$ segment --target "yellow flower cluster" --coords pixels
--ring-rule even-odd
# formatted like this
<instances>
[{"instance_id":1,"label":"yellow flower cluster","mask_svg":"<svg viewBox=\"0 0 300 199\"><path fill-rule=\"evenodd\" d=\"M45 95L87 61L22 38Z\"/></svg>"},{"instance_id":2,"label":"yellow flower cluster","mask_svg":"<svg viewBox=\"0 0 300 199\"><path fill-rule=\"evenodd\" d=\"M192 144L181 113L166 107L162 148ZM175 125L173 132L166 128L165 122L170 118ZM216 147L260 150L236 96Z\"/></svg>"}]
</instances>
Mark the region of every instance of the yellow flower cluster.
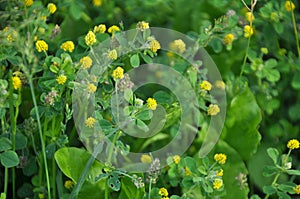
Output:
<instances>
[{"instance_id":1,"label":"yellow flower cluster","mask_svg":"<svg viewBox=\"0 0 300 199\"><path fill-rule=\"evenodd\" d=\"M96 37L94 33L95 32L89 31L87 35L85 37L85 41L86 45L91 46L96 43L97 39L96 41Z\"/></svg>"},{"instance_id":2,"label":"yellow flower cluster","mask_svg":"<svg viewBox=\"0 0 300 199\"><path fill-rule=\"evenodd\" d=\"M56 5L52 3L49 3L47 6L47 8L50 13L51 14L55 13L55 12L57 9Z\"/></svg>"},{"instance_id":3,"label":"yellow flower cluster","mask_svg":"<svg viewBox=\"0 0 300 199\"><path fill-rule=\"evenodd\" d=\"M33 4L33 0L24 0L25 6L28 7L32 5Z\"/></svg>"},{"instance_id":4,"label":"yellow flower cluster","mask_svg":"<svg viewBox=\"0 0 300 199\"><path fill-rule=\"evenodd\" d=\"M200 83L200 88L203 90L210 91L212 87L211 83L205 80Z\"/></svg>"},{"instance_id":5,"label":"yellow flower cluster","mask_svg":"<svg viewBox=\"0 0 300 199\"><path fill-rule=\"evenodd\" d=\"M113 60L116 60L118 56L117 52L114 48L113 50L109 51L107 57Z\"/></svg>"},{"instance_id":6,"label":"yellow flower cluster","mask_svg":"<svg viewBox=\"0 0 300 199\"><path fill-rule=\"evenodd\" d=\"M142 163L151 163L152 161L152 159L150 155L144 154L143 154L140 159Z\"/></svg>"},{"instance_id":7,"label":"yellow flower cluster","mask_svg":"<svg viewBox=\"0 0 300 199\"><path fill-rule=\"evenodd\" d=\"M255 18L252 12L247 12L245 15L245 17L248 22L252 22Z\"/></svg>"},{"instance_id":8,"label":"yellow flower cluster","mask_svg":"<svg viewBox=\"0 0 300 199\"><path fill-rule=\"evenodd\" d=\"M106 29L106 26L104 24L100 24L100 25L94 27L94 28L93 32L96 33L105 33Z\"/></svg>"},{"instance_id":9,"label":"yellow flower cluster","mask_svg":"<svg viewBox=\"0 0 300 199\"><path fill-rule=\"evenodd\" d=\"M227 34L226 34L223 39L223 43L226 45L228 45L232 44L235 38L233 34L231 33Z\"/></svg>"},{"instance_id":10,"label":"yellow flower cluster","mask_svg":"<svg viewBox=\"0 0 300 199\"><path fill-rule=\"evenodd\" d=\"M289 0L286 1L284 6L287 11L290 12L294 10L295 8L295 4Z\"/></svg>"},{"instance_id":11,"label":"yellow flower cluster","mask_svg":"<svg viewBox=\"0 0 300 199\"><path fill-rule=\"evenodd\" d=\"M97 88L94 84L89 83L87 87L89 93L93 93L96 92Z\"/></svg>"},{"instance_id":12,"label":"yellow flower cluster","mask_svg":"<svg viewBox=\"0 0 300 199\"><path fill-rule=\"evenodd\" d=\"M296 139L291 139L293 140L289 140L287 144L287 148L292 149L290 150L297 149L300 147L299 141Z\"/></svg>"},{"instance_id":13,"label":"yellow flower cluster","mask_svg":"<svg viewBox=\"0 0 300 199\"><path fill-rule=\"evenodd\" d=\"M225 86L226 86L224 82L221 80L217 80L215 83L215 87L220 89L225 90Z\"/></svg>"},{"instance_id":14,"label":"yellow flower cluster","mask_svg":"<svg viewBox=\"0 0 300 199\"><path fill-rule=\"evenodd\" d=\"M115 32L119 32L120 30L120 28L118 26L114 25L108 28L108 33L111 33L112 34L112 38L114 38L114 36Z\"/></svg>"},{"instance_id":15,"label":"yellow flower cluster","mask_svg":"<svg viewBox=\"0 0 300 199\"><path fill-rule=\"evenodd\" d=\"M158 194L163 197L167 197L168 196L168 192L166 188L160 188Z\"/></svg>"},{"instance_id":16,"label":"yellow flower cluster","mask_svg":"<svg viewBox=\"0 0 300 199\"><path fill-rule=\"evenodd\" d=\"M219 178L215 178L217 179L214 179L213 186L213 188L217 190L221 188L223 185L223 180Z\"/></svg>"},{"instance_id":17,"label":"yellow flower cluster","mask_svg":"<svg viewBox=\"0 0 300 199\"><path fill-rule=\"evenodd\" d=\"M113 71L112 76L114 79L122 79L124 76L124 69L120 67L118 67Z\"/></svg>"},{"instance_id":18,"label":"yellow flower cluster","mask_svg":"<svg viewBox=\"0 0 300 199\"><path fill-rule=\"evenodd\" d=\"M80 59L81 66L83 69L87 69L91 67L93 62L91 58L88 56L86 56Z\"/></svg>"},{"instance_id":19,"label":"yellow flower cluster","mask_svg":"<svg viewBox=\"0 0 300 199\"><path fill-rule=\"evenodd\" d=\"M100 7L102 4L102 0L93 0L93 5L96 7Z\"/></svg>"},{"instance_id":20,"label":"yellow flower cluster","mask_svg":"<svg viewBox=\"0 0 300 199\"><path fill-rule=\"evenodd\" d=\"M143 30L149 29L149 23L148 23L144 21L141 21L137 23L136 28L138 30L145 31Z\"/></svg>"},{"instance_id":21,"label":"yellow flower cluster","mask_svg":"<svg viewBox=\"0 0 300 199\"><path fill-rule=\"evenodd\" d=\"M217 154L214 155L214 159L217 163L221 164L225 164L226 162L227 156L225 154L221 153Z\"/></svg>"},{"instance_id":22,"label":"yellow flower cluster","mask_svg":"<svg viewBox=\"0 0 300 199\"><path fill-rule=\"evenodd\" d=\"M216 176L222 177L224 172L223 169L220 169L220 170L216 172Z\"/></svg>"},{"instance_id":23,"label":"yellow flower cluster","mask_svg":"<svg viewBox=\"0 0 300 199\"><path fill-rule=\"evenodd\" d=\"M62 49L65 51L69 51L70 53L73 52L73 51L75 47L74 43L71 41L67 41L63 43L62 43L60 47Z\"/></svg>"},{"instance_id":24,"label":"yellow flower cluster","mask_svg":"<svg viewBox=\"0 0 300 199\"><path fill-rule=\"evenodd\" d=\"M254 31L252 27L250 25L246 25L245 27L244 25L244 37L247 38L248 38L253 35Z\"/></svg>"},{"instance_id":25,"label":"yellow flower cluster","mask_svg":"<svg viewBox=\"0 0 300 199\"><path fill-rule=\"evenodd\" d=\"M156 53L161 47L159 42L158 41L154 39L154 40L151 41L149 46L151 51Z\"/></svg>"},{"instance_id":26,"label":"yellow flower cluster","mask_svg":"<svg viewBox=\"0 0 300 199\"><path fill-rule=\"evenodd\" d=\"M297 194L300 194L300 185L296 185L293 190L295 190L293 191Z\"/></svg>"},{"instance_id":27,"label":"yellow flower cluster","mask_svg":"<svg viewBox=\"0 0 300 199\"><path fill-rule=\"evenodd\" d=\"M43 40L37 40L36 43L36 48L38 52L40 52L44 51L44 52L48 51L48 44Z\"/></svg>"},{"instance_id":28,"label":"yellow flower cluster","mask_svg":"<svg viewBox=\"0 0 300 199\"><path fill-rule=\"evenodd\" d=\"M21 79L17 76L14 76L12 79L13 86L15 90L17 90L22 87L22 83Z\"/></svg>"},{"instance_id":29,"label":"yellow flower cluster","mask_svg":"<svg viewBox=\"0 0 300 199\"><path fill-rule=\"evenodd\" d=\"M93 128L96 122L96 119L92 117L90 117L85 120L85 125L90 128Z\"/></svg>"},{"instance_id":30,"label":"yellow flower cluster","mask_svg":"<svg viewBox=\"0 0 300 199\"><path fill-rule=\"evenodd\" d=\"M179 39L177 39L170 43L169 48L170 46L170 49L180 53L184 53L186 50L186 45L183 40Z\"/></svg>"},{"instance_id":31,"label":"yellow flower cluster","mask_svg":"<svg viewBox=\"0 0 300 199\"><path fill-rule=\"evenodd\" d=\"M148 98L147 101L147 107L152 110L156 110L157 106L157 104L156 100L152 98Z\"/></svg>"},{"instance_id":32,"label":"yellow flower cluster","mask_svg":"<svg viewBox=\"0 0 300 199\"><path fill-rule=\"evenodd\" d=\"M207 110L208 115L213 115L211 116L216 115L220 112L220 109L218 105L214 104L210 104L208 108L208 112Z\"/></svg>"},{"instance_id":33,"label":"yellow flower cluster","mask_svg":"<svg viewBox=\"0 0 300 199\"><path fill-rule=\"evenodd\" d=\"M62 85L65 84L66 80L67 82L67 77L64 75L59 75L56 79L57 83Z\"/></svg>"},{"instance_id":34,"label":"yellow flower cluster","mask_svg":"<svg viewBox=\"0 0 300 199\"><path fill-rule=\"evenodd\" d=\"M64 186L66 189L70 189L73 188L74 184L74 182L70 180L66 180L68 181L65 181Z\"/></svg>"},{"instance_id":35,"label":"yellow flower cluster","mask_svg":"<svg viewBox=\"0 0 300 199\"><path fill-rule=\"evenodd\" d=\"M173 155L173 160L175 164L179 164L181 159L179 155L175 155L174 157Z\"/></svg>"}]
</instances>

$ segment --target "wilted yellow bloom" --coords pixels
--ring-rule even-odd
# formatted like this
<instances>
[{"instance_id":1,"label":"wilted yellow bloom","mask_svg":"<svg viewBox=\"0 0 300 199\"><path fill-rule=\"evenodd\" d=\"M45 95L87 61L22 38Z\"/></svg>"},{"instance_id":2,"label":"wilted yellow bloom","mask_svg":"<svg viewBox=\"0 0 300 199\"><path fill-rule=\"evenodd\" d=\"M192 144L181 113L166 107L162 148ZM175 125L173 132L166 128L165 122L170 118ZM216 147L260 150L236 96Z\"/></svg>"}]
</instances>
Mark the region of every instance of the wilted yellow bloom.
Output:
<instances>
[{"instance_id":1,"label":"wilted yellow bloom","mask_svg":"<svg viewBox=\"0 0 300 199\"><path fill-rule=\"evenodd\" d=\"M87 87L89 93L94 93L97 89L97 87L93 84L89 83Z\"/></svg>"},{"instance_id":2,"label":"wilted yellow bloom","mask_svg":"<svg viewBox=\"0 0 300 199\"><path fill-rule=\"evenodd\" d=\"M175 155L174 157L173 155L173 160L175 164L179 164L179 163L181 159L179 155Z\"/></svg>"},{"instance_id":3,"label":"wilted yellow bloom","mask_svg":"<svg viewBox=\"0 0 300 199\"><path fill-rule=\"evenodd\" d=\"M100 24L100 25L94 27L94 28L93 32L96 33L105 33L106 29L106 26L104 24Z\"/></svg>"},{"instance_id":4,"label":"wilted yellow bloom","mask_svg":"<svg viewBox=\"0 0 300 199\"><path fill-rule=\"evenodd\" d=\"M13 86L15 90L16 90L22 87L22 83L21 79L17 76L14 76L12 79Z\"/></svg>"},{"instance_id":5,"label":"wilted yellow bloom","mask_svg":"<svg viewBox=\"0 0 300 199\"><path fill-rule=\"evenodd\" d=\"M92 117L90 117L85 120L85 125L90 128L93 128L96 122L96 119Z\"/></svg>"},{"instance_id":6,"label":"wilted yellow bloom","mask_svg":"<svg viewBox=\"0 0 300 199\"><path fill-rule=\"evenodd\" d=\"M142 163L151 163L152 161L152 159L150 155L144 154L143 154L140 159Z\"/></svg>"},{"instance_id":7,"label":"wilted yellow bloom","mask_svg":"<svg viewBox=\"0 0 300 199\"><path fill-rule=\"evenodd\" d=\"M96 7L98 7L102 5L102 0L93 0L93 5Z\"/></svg>"},{"instance_id":8,"label":"wilted yellow bloom","mask_svg":"<svg viewBox=\"0 0 300 199\"><path fill-rule=\"evenodd\" d=\"M64 50L65 51L73 52L73 51L75 47L73 42L71 41L67 41L65 42L62 44L61 44L60 48Z\"/></svg>"},{"instance_id":9,"label":"wilted yellow bloom","mask_svg":"<svg viewBox=\"0 0 300 199\"><path fill-rule=\"evenodd\" d=\"M244 37L247 38L248 38L253 35L254 31L252 27L250 25L246 25L245 27L244 25Z\"/></svg>"},{"instance_id":10,"label":"wilted yellow bloom","mask_svg":"<svg viewBox=\"0 0 300 199\"><path fill-rule=\"evenodd\" d=\"M156 100L152 98L148 98L147 101L147 107L152 110L156 110L157 106L157 104Z\"/></svg>"},{"instance_id":11,"label":"wilted yellow bloom","mask_svg":"<svg viewBox=\"0 0 300 199\"><path fill-rule=\"evenodd\" d=\"M62 84L61 85L65 84L65 83L67 79L68 78L64 75L59 75L56 80L58 84Z\"/></svg>"},{"instance_id":12,"label":"wilted yellow bloom","mask_svg":"<svg viewBox=\"0 0 300 199\"><path fill-rule=\"evenodd\" d=\"M57 9L56 5L52 3L49 3L47 6L48 10L51 14L55 13L55 12Z\"/></svg>"},{"instance_id":13,"label":"wilted yellow bloom","mask_svg":"<svg viewBox=\"0 0 300 199\"><path fill-rule=\"evenodd\" d=\"M226 86L224 82L221 80L217 80L215 83L215 87L220 89L225 90L225 86Z\"/></svg>"},{"instance_id":14,"label":"wilted yellow bloom","mask_svg":"<svg viewBox=\"0 0 300 199\"><path fill-rule=\"evenodd\" d=\"M212 87L211 83L205 80L200 83L200 88L207 91L210 91Z\"/></svg>"},{"instance_id":15,"label":"wilted yellow bloom","mask_svg":"<svg viewBox=\"0 0 300 199\"><path fill-rule=\"evenodd\" d=\"M64 186L66 189L70 189L73 188L74 184L74 182L70 180L66 180L68 181L65 181Z\"/></svg>"},{"instance_id":16,"label":"wilted yellow bloom","mask_svg":"<svg viewBox=\"0 0 300 199\"><path fill-rule=\"evenodd\" d=\"M147 29L149 29L149 23L148 23L144 21L141 21L137 23L136 28L137 29L143 31Z\"/></svg>"},{"instance_id":17,"label":"wilted yellow bloom","mask_svg":"<svg viewBox=\"0 0 300 199\"><path fill-rule=\"evenodd\" d=\"M32 5L33 4L33 0L24 0L25 6L28 7Z\"/></svg>"},{"instance_id":18,"label":"wilted yellow bloom","mask_svg":"<svg viewBox=\"0 0 300 199\"><path fill-rule=\"evenodd\" d=\"M114 79L122 79L124 76L124 69L120 67L118 67L113 71L112 76Z\"/></svg>"},{"instance_id":19,"label":"wilted yellow bloom","mask_svg":"<svg viewBox=\"0 0 300 199\"><path fill-rule=\"evenodd\" d=\"M292 149L298 149L300 146L298 145L300 145L298 140L296 139L291 139L293 140L289 140L287 146L287 148L294 150Z\"/></svg>"},{"instance_id":20,"label":"wilted yellow bloom","mask_svg":"<svg viewBox=\"0 0 300 199\"><path fill-rule=\"evenodd\" d=\"M186 45L183 40L179 39L177 39L170 43L169 48L170 46L170 49L180 53L184 53L186 49Z\"/></svg>"},{"instance_id":21,"label":"wilted yellow bloom","mask_svg":"<svg viewBox=\"0 0 300 199\"><path fill-rule=\"evenodd\" d=\"M36 48L38 52L42 52L42 51L46 52L48 49L48 44L43 40L37 40L36 43Z\"/></svg>"},{"instance_id":22,"label":"wilted yellow bloom","mask_svg":"<svg viewBox=\"0 0 300 199\"><path fill-rule=\"evenodd\" d=\"M151 41L149 47L152 52L157 52L157 50L159 50L161 48L160 43L156 40L155 39Z\"/></svg>"},{"instance_id":23,"label":"wilted yellow bloom","mask_svg":"<svg viewBox=\"0 0 300 199\"><path fill-rule=\"evenodd\" d=\"M88 56L86 56L82 58L81 57L80 62L82 65L81 67L84 69L87 69L91 67L93 62L92 59Z\"/></svg>"},{"instance_id":24,"label":"wilted yellow bloom","mask_svg":"<svg viewBox=\"0 0 300 199\"><path fill-rule=\"evenodd\" d=\"M217 154L214 155L214 160L220 164L225 164L226 162L227 156L225 154L221 153Z\"/></svg>"},{"instance_id":25,"label":"wilted yellow bloom","mask_svg":"<svg viewBox=\"0 0 300 199\"><path fill-rule=\"evenodd\" d=\"M116 60L118 56L117 52L114 48L113 50L109 51L107 57L113 60Z\"/></svg>"},{"instance_id":26,"label":"wilted yellow bloom","mask_svg":"<svg viewBox=\"0 0 300 199\"><path fill-rule=\"evenodd\" d=\"M286 1L284 6L287 11L290 12L294 10L295 8L295 4L289 0Z\"/></svg>"},{"instance_id":27,"label":"wilted yellow bloom","mask_svg":"<svg viewBox=\"0 0 300 199\"><path fill-rule=\"evenodd\" d=\"M219 178L216 178L213 183L213 189L217 189L216 190L220 189L223 185L223 180Z\"/></svg>"},{"instance_id":28,"label":"wilted yellow bloom","mask_svg":"<svg viewBox=\"0 0 300 199\"><path fill-rule=\"evenodd\" d=\"M96 41L96 37L95 34L91 31L89 31L87 35L85 37L85 41L86 45L91 46L96 43L97 39Z\"/></svg>"},{"instance_id":29,"label":"wilted yellow bloom","mask_svg":"<svg viewBox=\"0 0 300 199\"><path fill-rule=\"evenodd\" d=\"M226 45L228 45L232 44L235 38L233 34L231 33L227 34L226 34L223 39L223 43Z\"/></svg>"}]
</instances>

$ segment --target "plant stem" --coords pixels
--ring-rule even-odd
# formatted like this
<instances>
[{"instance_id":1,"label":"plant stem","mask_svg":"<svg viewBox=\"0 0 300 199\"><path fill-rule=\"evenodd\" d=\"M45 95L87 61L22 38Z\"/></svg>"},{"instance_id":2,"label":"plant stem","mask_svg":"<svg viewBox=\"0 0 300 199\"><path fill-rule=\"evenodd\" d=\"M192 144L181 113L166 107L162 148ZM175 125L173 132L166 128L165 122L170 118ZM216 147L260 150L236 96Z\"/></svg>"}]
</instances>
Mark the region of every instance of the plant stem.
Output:
<instances>
[{"instance_id":1,"label":"plant stem","mask_svg":"<svg viewBox=\"0 0 300 199\"><path fill-rule=\"evenodd\" d=\"M149 188L148 193L149 191L148 195L148 199L151 199L151 192L152 186L151 188L152 183L152 179L150 179Z\"/></svg>"},{"instance_id":2,"label":"plant stem","mask_svg":"<svg viewBox=\"0 0 300 199\"><path fill-rule=\"evenodd\" d=\"M108 179L106 180L105 191L105 199L109 199L109 196L108 198L109 194L109 190L108 183Z\"/></svg>"},{"instance_id":3,"label":"plant stem","mask_svg":"<svg viewBox=\"0 0 300 199\"><path fill-rule=\"evenodd\" d=\"M7 196L8 179L8 169L9 168L5 167L5 171L4 184L4 192Z\"/></svg>"},{"instance_id":4,"label":"plant stem","mask_svg":"<svg viewBox=\"0 0 300 199\"><path fill-rule=\"evenodd\" d=\"M300 60L300 51L299 40L298 35L296 22L294 12L294 10L291 11L292 16L292 20L294 31L297 48L298 56L299 62ZM289 0L290 6L291 7L292 7L292 3L291 0Z\"/></svg>"},{"instance_id":5,"label":"plant stem","mask_svg":"<svg viewBox=\"0 0 300 199\"><path fill-rule=\"evenodd\" d=\"M56 163L54 157L52 160L52 184L53 194L53 198L56 198Z\"/></svg>"},{"instance_id":6,"label":"plant stem","mask_svg":"<svg viewBox=\"0 0 300 199\"><path fill-rule=\"evenodd\" d=\"M39 135L41 143L42 150L42 154L43 158L45 172L47 185L48 199L51 199L51 197L50 182L48 169L47 162L45 148L45 144L43 138L42 125L41 127L40 117L36 100L36 98L33 85L32 78L33 77L29 77L28 79L30 87L32 98L34 106L36 116L38 125Z\"/></svg>"},{"instance_id":7,"label":"plant stem","mask_svg":"<svg viewBox=\"0 0 300 199\"><path fill-rule=\"evenodd\" d=\"M109 154L107 162L110 163L111 161L112 156L114 147L117 140L120 134L119 132L116 132L114 136L113 141L111 144L109 152Z\"/></svg>"}]
</instances>

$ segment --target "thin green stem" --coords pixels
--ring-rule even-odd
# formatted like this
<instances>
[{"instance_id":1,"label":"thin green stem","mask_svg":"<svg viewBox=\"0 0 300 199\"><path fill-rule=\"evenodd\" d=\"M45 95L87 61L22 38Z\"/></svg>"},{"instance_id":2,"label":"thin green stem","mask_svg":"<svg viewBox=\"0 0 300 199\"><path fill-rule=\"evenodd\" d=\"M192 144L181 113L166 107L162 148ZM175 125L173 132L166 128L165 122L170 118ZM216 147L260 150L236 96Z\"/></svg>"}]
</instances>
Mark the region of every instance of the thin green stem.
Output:
<instances>
[{"instance_id":1,"label":"thin green stem","mask_svg":"<svg viewBox=\"0 0 300 199\"><path fill-rule=\"evenodd\" d=\"M54 157L52 160L52 184L53 194L53 198L56 198L56 163Z\"/></svg>"},{"instance_id":2,"label":"thin green stem","mask_svg":"<svg viewBox=\"0 0 300 199\"><path fill-rule=\"evenodd\" d=\"M152 180L150 178L149 186L148 195L148 199L151 199L151 194L152 184Z\"/></svg>"},{"instance_id":3,"label":"thin green stem","mask_svg":"<svg viewBox=\"0 0 300 199\"><path fill-rule=\"evenodd\" d=\"M115 144L116 142L119 137L119 135L122 133L116 132L114 136L113 141L111 144L110 148L107 162L110 163L112 158L113 150L115 146Z\"/></svg>"},{"instance_id":4,"label":"thin green stem","mask_svg":"<svg viewBox=\"0 0 300 199\"><path fill-rule=\"evenodd\" d=\"M299 62L300 60L300 50L299 41L297 29L297 26L294 13L294 10L291 11L292 16L292 20L294 31L297 48L298 56ZM292 9L292 4L291 0L289 0L290 6Z\"/></svg>"},{"instance_id":5,"label":"thin green stem","mask_svg":"<svg viewBox=\"0 0 300 199\"><path fill-rule=\"evenodd\" d=\"M105 191L105 199L109 199L109 191L108 182L107 184L108 179L106 180Z\"/></svg>"},{"instance_id":6,"label":"thin green stem","mask_svg":"<svg viewBox=\"0 0 300 199\"><path fill-rule=\"evenodd\" d=\"M9 168L5 167L5 171L4 184L4 192L7 196L8 179L8 169Z\"/></svg>"},{"instance_id":7,"label":"thin green stem","mask_svg":"<svg viewBox=\"0 0 300 199\"><path fill-rule=\"evenodd\" d=\"M28 79L30 87L33 103L34 105L35 113L37 120L39 133L40 141L41 141L42 153L44 164L45 173L46 177L48 199L51 199L50 180L49 177L48 167L47 162L45 149L45 145L43 137L42 126L41 127L40 117L36 100L35 91L34 93L34 88L33 84L32 79L30 76Z\"/></svg>"}]
</instances>

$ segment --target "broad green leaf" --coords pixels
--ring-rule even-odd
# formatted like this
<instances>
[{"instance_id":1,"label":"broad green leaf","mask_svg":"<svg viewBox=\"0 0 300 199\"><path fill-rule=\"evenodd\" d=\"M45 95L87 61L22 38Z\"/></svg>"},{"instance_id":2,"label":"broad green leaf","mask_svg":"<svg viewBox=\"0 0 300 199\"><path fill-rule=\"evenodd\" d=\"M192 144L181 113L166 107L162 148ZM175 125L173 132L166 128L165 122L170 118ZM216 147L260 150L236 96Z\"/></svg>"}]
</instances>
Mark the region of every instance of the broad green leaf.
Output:
<instances>
[{"instance_id":1,"label":"broad green leaf","mask_svg":"<svg viewBox=\"0 0 300 199\"><path fill-rule=\"evenodd\" d=\"M290 175L298 175L299 177L300 173L300 170L287 170L287 173Z\"/></svg>"},{"instance_id":2,"label":"broad green leaf","mask_svg":"<svg viewBox=\"0 0 300 199\"><path fill-rule=\"evenodd\" d=\"M268 154L271 159L273 160L274 164L277 164L278 156L279 158L279 153L277 149L275 148L268 148L267 151Z\"/></svg>"},{"instance_id":3,"label":"broad green leaf","mask_svg":"<svg viewBox=\"0 0 300 199\"><path fill-rule=\"evenodd\" d=\"M187 166L192 173L196 173L197 170L196 163L195 159L191 157L188 157L184 158L185 165Z\"/></svg>"},{"instance_id":4,"label":"broad green leaf","mask_svg":"<svg viewBox=\"0 0 300 199\"><path fill-rule=\"evenodd\" d=\"M278 190L277 194L279 197L279 199L291 199L291 197L287 194L283 192L279 192Z\"/></svg>"},{"instance_id":5,"label":"broad green leaf","mask_svg":"<svg viewBox=\"0 0 300 199\"><path fill-rule=\"evenodd\" d=\"M274 166L272 166L268 165L264 167L263 170L263 174L265 177L269 177L274 175L278 172L278 168Z\"/></svg>"},{"instance_id":6,"label":"broad green leaf","mask_svg":"<svg viewBox=\"0 0 300 199\"><path fill-rule=\"evenodd\" d=\"M130 60L131 66L135 68L139 66L140 65L140 61L139 56L138 54L135 54L131 56Z\"/></svg>"},{"instance_id":7,"label":"broad green leaf","mask_svg":"<svg viewBox=\"0 0 300 199\"><path fill-rule=\"evenodd\" d=\"M1 164L5 167L10 168L18 165L19 163L19 159L17 154L16 153L16 152L9 150L11 151L6 151L2 153L1 152L0 158L1 160Z\"/></svg>"},{"instance_id":8,"label":"broad green leaf","mask_svg":"<svg viewBox=\"0 0 300 199\"><path fill-rule=\"evenodd\" d=\"M294 89L300 89L300 73L298 72L296 72L293 77L292 80L291 84Z\"/></svg>"},{"instance_id":9,"label":"broad green leaf","mask_svg":"<svg viewBox=\"0 0 300 199\"><path fill-rule=\"evenodd\" d=\"M149 129L147 125L141 120L140 119L136 119L136 123L137 127L145 132L149 131Z\"/></svg>"},{"instance_id":10,"label":"broad green leaf","mask_svg":"<svg viewBox=\"0 0 300 199\"><path fill-rule=\"evenodd\" d=\"M23 149L27 147L27 137L21 133L17 133L16 136L16 150L18 150Z\"/></svg>"},{"instance_id":11,"label":"broad green leaf","mask_svg":"<svg viewBox=\"0 0 300 199\"><path fill-rule=\"evenodd\" d=\"M140 54L143 59L147 64L152 63L152 58L145 54L142 53Z\"/></svg>"},{"instance_id":12,"label":"broad green leaf","mask_svg":"<svg viewBox=\"0 0 300 199\"><path fill-rule=\"evenodd\" d=\"M70 13L72 17L76 20L80 19L82 12L83 12L81 7L76 4L77 3L72 3L70 7Z\"/></svg>"},{"instance_id":13,"label":"broad green leaf","mask_svg":"<svg viewBox=\"0 0 300 199\"><path fill-rule=\"evenodd\" d=\"M152 118L153 114L154 113L150 110L145 110L141 112L136 115L136 118L142 120L150 120Z\"/></svg>"},{"instance_id":14,"label":"broad green leaf","mask_svg":"<svg viewBox=\"0 0 300 199\"><path fill-rule=\"evenodd\" d=\"M112 173L112 174L108 176L107 183L110 188L114 191L119 191L121 186L121 181L120 183L119 175L115 173Z\"/></svg>"},{"instance_id":15,"label":"broad green leaf","mask_svg":"<svg viewBox=\"0 0 300 199\"><path fill-rule=\"evenodd\" d=\"M250 199L262 199L257 195L252 195Z\"/></svg>"},{"instance_id":16,"label":"broad green leaf","mask_svg":"<svg viewBox=\"0 0 300 199\"><path fill-rule=\"evenodd\" d=\"M273 186L269 185L271 186L264 186L263 188L263 192L266 194L272 195L273 194L277 191L276 190Z\"/></svg>"},{"instance_id":17,"label":"broad green leaf","mask_svg":"<svg viewBox=\"0 0 300 199\"><path fill-rule=\"evenodd\" d=\"M8 138L4 137L1 137L0 140L0 152L5 151L6 151L12 148L11 146L11 142Z\"/></svg>"},{"instance_id":18,"label":"broad green leaf","mask_svg":"<svg viewBox=\"0 0 300 199\"><path fill-rule=\"evenodd\" d=\"M136 187L130 178L126 177L123 177L121 180L121 191L119 196L118 199L127 199L129 198L142 199L144 195L145 191L145 187L139 188Z\"/></svg>"},{"instance_id":19,"label":"broad green leaf","mask_svg":"<svg viewBox=\"0 0 300 199\"><path fill-rule=\"evenodd\" d=\"M293 192L294 188L296 185L294 183L288 182L287 183L281 184L278 185L278 189L284 192Z\"/></svg>"}]
</instances>

